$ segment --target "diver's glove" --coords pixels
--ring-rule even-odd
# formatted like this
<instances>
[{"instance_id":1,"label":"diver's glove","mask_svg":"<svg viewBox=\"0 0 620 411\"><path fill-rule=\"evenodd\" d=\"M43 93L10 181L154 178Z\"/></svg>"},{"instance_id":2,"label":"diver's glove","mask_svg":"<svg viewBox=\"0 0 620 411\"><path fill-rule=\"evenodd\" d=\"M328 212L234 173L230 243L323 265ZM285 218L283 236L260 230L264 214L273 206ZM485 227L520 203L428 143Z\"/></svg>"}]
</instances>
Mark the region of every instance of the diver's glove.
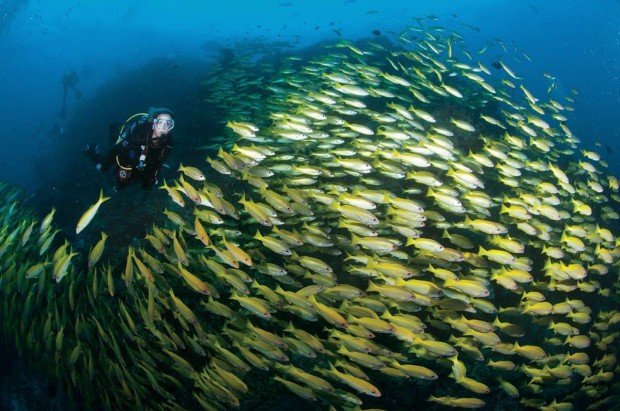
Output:
<instances>
[{"instance_id":1,"label":"diver's glove","mask_svg":"<svg viewBox=\"0 0 620 411\"><path fill-rule=\"evenodd\" d=\"M93 147L89 144L87 144L84 149L83 151L86 155L90 157L94 155L99 154L99 146L98 144Z\"/></svg>"},{"instance_id":2,"label":"diver's glove","mask_svg":"<svg viewBox=\"0 0 620 411\"><path fill-rule=\"evenodd\" d=\"M87 144L84 149L83 151L89 159L95 163L96 163L96 166L97 170L101 170L102 166L101 161L101 156L99 152L99 146L98 144L93 147L89 144Z\"/></svg>"},{"instance_id":3,"label":"diver's glove","mask_svg":"<svg viewBox=\"0 0 620 411\"><path fill-rule=\"evenodd\" d=\"M87 144L84 149L83 151L86 152L90 152L99 153L99 145L97 144L93 147L92 148L90 144Z\"/></svg>"}]
</instances>

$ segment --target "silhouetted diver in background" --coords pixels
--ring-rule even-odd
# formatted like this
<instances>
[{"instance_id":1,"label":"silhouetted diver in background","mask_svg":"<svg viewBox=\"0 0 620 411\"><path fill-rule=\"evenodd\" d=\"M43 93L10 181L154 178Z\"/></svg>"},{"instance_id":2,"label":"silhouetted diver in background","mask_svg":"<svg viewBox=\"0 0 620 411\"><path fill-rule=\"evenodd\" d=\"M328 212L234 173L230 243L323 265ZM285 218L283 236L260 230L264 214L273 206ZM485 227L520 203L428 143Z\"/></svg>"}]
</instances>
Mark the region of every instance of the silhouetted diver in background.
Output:
<instances>
[{"instance_id":1,"label":"silhouetted diver in background","mask_svg":"<svg viewBox=\"0 0 620 411\"><path fill-rule=\"evenodd\" d=\"M76 85L79 79L75 71L71 70L71 71L64 75L61 80L61 83L63 87L63 101L61 110L59 115L63 120L66 115L66 99L68 90L72 90L77 100L81 99L82 95L79 89L77 89Z\"/></svg>"}]
</instances>

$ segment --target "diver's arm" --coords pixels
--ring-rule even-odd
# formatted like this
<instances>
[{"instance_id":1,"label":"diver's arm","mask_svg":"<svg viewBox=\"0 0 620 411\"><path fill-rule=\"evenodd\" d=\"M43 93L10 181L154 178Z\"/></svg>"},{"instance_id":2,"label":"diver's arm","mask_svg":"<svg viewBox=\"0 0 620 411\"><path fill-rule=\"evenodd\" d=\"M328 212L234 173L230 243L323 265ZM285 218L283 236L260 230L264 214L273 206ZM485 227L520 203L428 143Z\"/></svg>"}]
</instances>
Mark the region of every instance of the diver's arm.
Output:
<instances>
[{"instance_id":1,"label":"diver's arm","mask_svg":"<svg viewBox=\"0 0 620 411\"><path fill-rule=\"evenodd\" d=\"M109 150L107 154L102 160L100 163L101 165L101 171L106 172L107 172L114 163L117 152L117 150L116 145Z\"/></svg>"},{"instance_id":2,"label":"diver's arm","mask_svg":"<svg viewBox=\"0 0 620 411\"><path fill-rule=\"evenodd\" d=\"M105 160L106 158L107 157L100 153L99 149L99 145L96 145L92 146L89 144L85 147L84 151L85 155L94 163L96 164L98 169L101 169L101 165Z\"/></svg>"},{"instance_id":3,"label":"diver's arm","mask_svg":"<svg viewBox=\"0 0 620 411\"><path fill-rule=\"evenodd\" d=\"M162 149L162 153L160 157L158 166L155 169L153 173L152 178L151 180L153 184L157 184L158 182L158 175L164 165L167 158L169 154L172 149L172 141L171 137L169 137L164 145Z\"/></svg>"},{"instance_id":4,"label":"diver's arm","mask_svg":"<svg viewBox=\"0 0 620 411\"><path fill-rule=\"evenodd\" d=\"M172 150L173 146L173 142L172 137L169 137L166 141L163 149L164 151L163 156L162 154L162 159L161 163L163 164L166 160L168 156Z\"/></svg>"}]
</instances>

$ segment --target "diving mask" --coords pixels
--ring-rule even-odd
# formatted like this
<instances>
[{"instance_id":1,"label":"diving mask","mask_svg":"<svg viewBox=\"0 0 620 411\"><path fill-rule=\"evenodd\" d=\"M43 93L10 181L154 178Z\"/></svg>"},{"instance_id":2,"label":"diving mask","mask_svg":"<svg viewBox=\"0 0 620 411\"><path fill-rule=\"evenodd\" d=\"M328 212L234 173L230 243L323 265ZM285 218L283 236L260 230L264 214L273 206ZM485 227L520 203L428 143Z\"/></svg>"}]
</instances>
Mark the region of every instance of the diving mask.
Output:
<instances>
[{"instance_id":1,"label":"diving mask","mask_svg":"<svg viewBox=\"0 0 620 411\"><path fill-rule=\"evenodd\" d=\"M173 119L155 119L153 123L158 129L163 130L168 129L166 130L171 130L173 129L175 124Z\"/></svg>"}]
</instances>

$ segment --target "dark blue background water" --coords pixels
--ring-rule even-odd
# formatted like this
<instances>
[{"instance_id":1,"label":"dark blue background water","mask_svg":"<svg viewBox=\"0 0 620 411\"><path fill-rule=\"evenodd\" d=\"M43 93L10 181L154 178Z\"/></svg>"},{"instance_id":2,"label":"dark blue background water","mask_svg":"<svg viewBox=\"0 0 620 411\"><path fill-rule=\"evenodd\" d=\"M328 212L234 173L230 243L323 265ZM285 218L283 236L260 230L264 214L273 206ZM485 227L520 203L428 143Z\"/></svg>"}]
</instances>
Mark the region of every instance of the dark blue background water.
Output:
<instances>
[{"instance_id":1,"label":"dark blue background water","mask_svg":"<svg viewBox=\"0 0 620 411\"><path fill-rule=\"evenodd\" d=\"M74 176L86 165L79 152L83 140L102 138L108 124L149 105L171 104L187 94L187 104L192 104L190 89L197 90L203 64L217 58L223 46L245 51L276 46L287 52L322 40L336 39L338 31L346 40L372 36L371 30L380 30L383 36L394 38L400 30L414 23L413 18L434 15L440 18L436 23L461 33L473 54L485 44L493 44L481 58L489 63L504 54L495 39L501 39L516 57L524 50L534 61L519 63L508 57L508 64L522 76L531 91L544 99L547 82L541 73L545 71L555 76L559 86L556 96L567 95L574 87L579 93L568 125L588 148L598 141L612 150L600 149L611 164L615 174L620 174L616 146L620 136L618 129L620 102L620 1L410 1L372 1L368 0L320 1L279 0L271 1L106 1L43 1L9 0L0 2L0 110L3 114L0 130L0 180L16 183L31 191L51 189L66 175L55 171L74 168ZM73 69L80 79L76 86L83 95L79 101L70 90L66 98L67 116L63 119L59 117L62 101L61 76ZM103 89L112 87L134 91L136 83L140 88L140 99L130 104L116 95L110 100L99 100ZM68 127L79 128L71 118L80 108L85 115L78 120L83 126L78 145ZM172 64L175 71L150 71L151 77L143 76L143 67L158 67ZM184 143L180 134L177 145Z\"/></svg>"},{"instance_id":2,"label":"dark blue background water","mask_svg":"<svg viewBox=\"0 0 620 411\"><path fill-rule=\"evenodd\" d=\"M413 17L438 16L437 24L461 33L474 57L489 63L501 57L523 78L529 90L544 101L548 82L541 73L548 72L557 78L558 88L555 95L560 102L574 88L579 92L568 125L589 149L600 141L600 150L616 175L620 175L619 121L620 97L620 1L465 1L290 0L258 1L82 1L4 0L0 5L0 180L18 184L34 195L34 202L57 190L57 201L80 194L63 191L77 186L65 179L92 179L94 193L98 192L103 177L83 171L88 165L80 151L84 141L106 141L107 125L151 105L168 105L177 111L178 130L183 131L183 124L196 123L191 108L200 103L200 80L207 64L219 58L222 48L233 48L236 53L281 51L289 54L320 41L337 39L339 32L347 40L373 36L372 31L379 30L382 36L394 39L400 30L414 24ZM21 365L5 364L0 354L0 406L38 400L33 409L53 409L52 404L32 377L24 378ZM79 100L70 89L66 97L66 117L59 116L63 101L62 76L72 70L78 75ZM178 135L173 160L183 161L183 132ZM56 218L70 220L66 207L60 207ZM496 39L506 44L510 51L507 58ZM89 198L73 212L78 214L93 198ZM475 52L485 45L490 46L482 57ZM522 50L532 58L532 62L523 61ZM49 202L39 201L41 208L51 209Z\"/></svg>"}]
</instances>

